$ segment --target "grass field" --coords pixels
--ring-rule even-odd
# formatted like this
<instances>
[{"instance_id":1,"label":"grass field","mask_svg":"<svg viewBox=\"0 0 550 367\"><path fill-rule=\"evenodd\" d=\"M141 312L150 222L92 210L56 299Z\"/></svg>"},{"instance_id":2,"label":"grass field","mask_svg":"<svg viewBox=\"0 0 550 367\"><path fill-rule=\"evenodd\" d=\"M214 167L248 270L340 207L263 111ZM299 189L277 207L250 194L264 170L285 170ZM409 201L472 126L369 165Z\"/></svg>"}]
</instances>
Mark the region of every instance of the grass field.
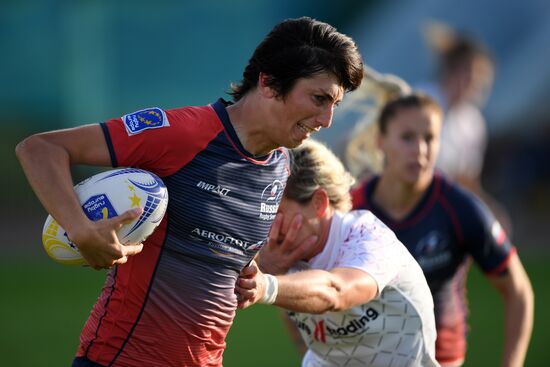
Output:
<instances>
[{"instance_id":1,"label":"grass field","mask_svg":"<svg viewBox=\"0 0 550 367\"><path fill-rule=\"evenodd\" d=\"M65 267L49 261L13 259L0 261L0 273L2 296L0 304L0 353L3 366L17 367L70 366L78 341L80 330L103 283L104 273L82 268ZM251 366L274 367L299 366L299 357L287 335L276 308L269 306L255 306L238 312L235 324L228 337L228 346L224 359L224 367L246 367ZM502 308L497 294L477 270L472 269L468 282L471 313L471 327L466 367L498 366L502 341ZM550 274L550 258L525 261L536 295L536 311L535 326L526 366L541 367L550 365L550 350L548 346L550 321L544 305L550 302L550 288L545 284Z\"/></svg>"}]
</instances>

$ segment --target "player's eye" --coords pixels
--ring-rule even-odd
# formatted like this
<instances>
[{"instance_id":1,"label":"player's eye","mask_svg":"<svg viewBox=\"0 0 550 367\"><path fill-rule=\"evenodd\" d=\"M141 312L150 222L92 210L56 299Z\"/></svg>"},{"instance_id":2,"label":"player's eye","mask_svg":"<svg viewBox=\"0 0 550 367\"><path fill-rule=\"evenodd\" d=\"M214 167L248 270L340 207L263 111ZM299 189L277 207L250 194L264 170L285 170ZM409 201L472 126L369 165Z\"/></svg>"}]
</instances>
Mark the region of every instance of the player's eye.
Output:
<instances>
[{"instance_id":1,"label":"player's eye","mask_svg":"<svg viewBox=\"0 0 550 367\"><path fill-rule=\"evenodd\" d=\"M403 132L400 136L401 140L405 141L406 142L410 142L414 140L414 134L413 134L410 132Z\"/></svg>"},{"instance_id":2,"label":"player's eye","mask_svg":"<svg viewBox=\"0 0 550 367\"><path fill-rule=\"evenodd\" d=\"M326 100L325 96L318 95L314 95L313 98L316 104L320 106L323 105Z\"/></svg>"}]
</instances>

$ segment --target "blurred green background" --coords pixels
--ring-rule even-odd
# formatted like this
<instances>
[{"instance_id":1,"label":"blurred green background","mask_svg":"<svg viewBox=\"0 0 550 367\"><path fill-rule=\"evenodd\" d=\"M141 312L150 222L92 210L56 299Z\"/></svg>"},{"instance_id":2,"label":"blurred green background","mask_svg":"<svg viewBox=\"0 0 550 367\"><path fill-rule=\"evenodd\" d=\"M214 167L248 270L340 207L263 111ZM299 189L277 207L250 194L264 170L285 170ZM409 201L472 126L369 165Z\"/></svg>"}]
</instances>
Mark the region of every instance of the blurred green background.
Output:
<instances>
[{"instance_id":1,"label":"blurred green background","mask_svg":"<svg viewBox=\"0 0 550 367\"><path fill-rule=\"evenodd\" d=\"M69 366L76 350L80 331L103 283L104 273L81 267L65 267L51 261L19 259L3 263L0 269L0 277L6 285L2 292L8 298L0 303L1 324L0 343L2 351L2 365L14 367ZM224 357L224 367L247 367L258 366L267 367L300 366L300 358L289 337L277 308L272 306L258 305L239 311L227 340L227 347ZM499 297L483 276L474 268L470 273L468 282L471 316L471 328L468 339L469 345L465 367L499 366L503 334L502 324L503 312ZM550 299L550 292L546 284L548 277L547 260L530 260L525 263L536 294L536 310L534 331L525 366L547 366L549 358L548 344L550 319L544 306Z\"/></svg>"},{"instance_id":2,"label":"blurred green background","mask_svg":"<svg viewBox=\"0 0 550 367\"><path fill-rule=\"evenodd\" d=\"M496 0L434 1L364 1L356 0L301 2L286 0L182 1L117 1L7 0L0 2L0 43L4 52L0 60L0 109L2 113L0 141L2 172L1 188L7 195L1 197L0 228L2 235L0 265L0 364L8 366L69 366L76 348L79 332L103 283L104 272L60 266L48 259L40 244L40 234L46 215L26 182L14 155L15 144L30 133L101 121L150 106L166 108L210 103L226 93L230 83L238 81L251 52L274 24L285 18L307 15L328 22L356 39L366 62L380 71L394 73L413 83L431 77L433 62L421 40L420 29L425 20L438 19L480 35L493 50L497 65L495 88L485 110L491 134L483 180L487 190L507 208L514 223L513 237L537 294L535 328L526 366L548 366L550 351L545 344L550 338L550 320L543 309L550 292L545 282L549 278L550 252L546 243L550 235L550 128L550 4L545 0L502 3ZM240 312L229 335L225 366L298 366L300 361L274 307L259 306ZM470 274L468 286L471 310L471 328L467 366L498 366L502 337L502 308L497 294L475 268ZM320 137L331 145L351 128L336 120L334 125ZM74 176L76 182L98 169L75 167Z\"/></svg>"}]
</instances>

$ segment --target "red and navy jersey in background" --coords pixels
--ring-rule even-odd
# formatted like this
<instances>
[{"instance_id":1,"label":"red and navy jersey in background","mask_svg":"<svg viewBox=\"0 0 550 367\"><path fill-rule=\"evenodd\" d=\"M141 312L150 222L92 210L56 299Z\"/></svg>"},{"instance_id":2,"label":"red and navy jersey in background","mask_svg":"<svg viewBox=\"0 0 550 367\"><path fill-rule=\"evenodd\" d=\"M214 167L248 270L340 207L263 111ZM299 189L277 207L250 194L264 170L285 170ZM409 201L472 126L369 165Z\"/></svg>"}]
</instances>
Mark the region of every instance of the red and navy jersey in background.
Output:
<instances>
[{"instance_id":1,"label":"red and navy jersey in background","mask_svg":"<svg viewBox=\"0 0 550 367\"><path fill-rule=\"evenodd\" d=\"M436 355L439 363L451 363L463 359L466 353L467 311L467 302L465 292L466 275L472 258L485 274L497 274L505 269L511 256L515 251L504 231L486 206L475 197L439 175L435 176L429 188L417 206L403 219L395 220L373 202L373 193L380 178L376 177L364 183L352 191L354 209L367 209L371 211L395 232L398 238L418 261L424 272L433 295L437 330Z\"/></svg>"},{"instance_id":2,"label":"red and navy jersey in background","mask_svg":"<svg viewBox=\"0 0 550 367\"><path fill-rule=\"evenodd\" d=\"M166 111L156 108L145 109L101 124L110 152L113 166L135 167L151 171L161 177L168 188L169 198L167 213L161 224L146 242L140 254L129 257L128 262L111 270L101 293L82 332L77 360L89 360L104 366L220 366L227 333L233 321L237 302L234 287L240 270L253 258L264 242L277 210L288 175L288 156L286 150L280 149L260 158L251 156L240 144L225 108L227 103L221 99L209 106L180 108Z\"/></svg>"}]
</instances>

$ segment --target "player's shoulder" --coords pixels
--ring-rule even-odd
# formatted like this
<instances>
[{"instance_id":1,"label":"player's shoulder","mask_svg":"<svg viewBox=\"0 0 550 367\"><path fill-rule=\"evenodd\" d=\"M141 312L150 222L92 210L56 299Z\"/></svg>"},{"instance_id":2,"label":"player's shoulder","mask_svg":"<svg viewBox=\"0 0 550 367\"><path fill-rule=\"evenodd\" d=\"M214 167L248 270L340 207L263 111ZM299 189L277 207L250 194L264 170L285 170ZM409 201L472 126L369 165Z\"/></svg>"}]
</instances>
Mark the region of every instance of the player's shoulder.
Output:
<instances>
[{"instance_id":1,"label":"player's shoulder","mask_svg":"<svg viewBox=\"0 0 550 367\"><path fill-rule=\"evenodd\" d=\"M344 214L338 214L333 217L333 221L336 219L339 223L340 232L344 241L352 242L354 240L356 242L369 241L374 240L379 242L383 242L388 244L396 242L397 238L392 230L385 224L373 213L369 210L353 210Z\"/></svg>"},{"instance_id":2,"label":"player's shoulder","mask_svg":"<svg viewBox=\"0 0 550 367\"><path fill-rule=\"evenodd\" d=\"M332 233L333 229L332 224L329 236L332 241L339 243L338 259L339 266L356 267L364 270L376 279L380 290L394 279L400 269L416 262L405 247L398 239L392 230L390 229L371 212L367 210L354 210L347 213L335 215L332 220L340 223L339 231L341 238L335 238Z\"/></svg>"},{"instance_id":3,"label":"player's shoulder","mask_svg":"<svg viewBox=\"0 0 550 367\"><path fill-rule=\"evenodd\" d=\"M484 223L491 223L494 218L493 214L480 198L473 193L461 187L457 184L442 176L436 176L440 181L440 194L442 197L439 201L444 201L450 210L454 212L460 222L464 225L472 225L475 227Z\"/></svg>"},{"instance_id":4,"label":"player's shoulder","mask_svg":"<svg viewBox=\"0 0 550 367\"><path fill-rule=\"evenodd\" d=\"M484 121L484 117L479 109L476 105L472 103L465 102L454 106L449 110L449 114L451 117L460 118L462 122L468 126L474 123L479 123L480 121Z\"/></svg>"},{"instance_id":5,"label":"player's shoulder","mask_svg":"<svg viewBox=\"0 0 550 367\"><path fill-rule=\"evenodd\" d=\"M377 219L375 215L371 211L364 209L358 210L353 210L346 213L340 213L338 214L344 226L355 226L365 224L373 224Z\"/></svg>"},{"instance_id":6,"label":"player's shoulder","mask_svg":"<svg viewBox=\"0 0 550 367\"><path fill-rule=\"evenodd\" d=\"M203 106L187 106L169 109L165 111L165 112L171 123L177 126L180 125L187 125L192 124L196 126L203 126L206 124L214 124L219 125L219 120L215 111L211 105L207 105Z\"/></svg>"},{"instance_id":7,"label":"player's shoulder","mask_svg":"<svg viewBox=\"0 0 550 367\"><path fill-rule=\"evenodd\" d=\"M450 205L454 207L459 207L470 208L475 209L481 202L477 196L471 192L463 188L443 175L439 174L434 175L434 179L439 187L440 195L449 202Z\"/></svg>"},{"instance_id":8,"label":"player's shoulder","mask_svg":"<svg viewBox=\"0 0 550 367\"><path fill-rule=\"evenodd\" d=\"M167 127L171 133L178 129L203 129L208 125L216 125L216 114L211 106L187 106L169 109L165 109L160 107L152 107L144 108L124 115L120 118L129 136L135 135L148 130L164 131Z\"/></svg>"}]
</instances>

